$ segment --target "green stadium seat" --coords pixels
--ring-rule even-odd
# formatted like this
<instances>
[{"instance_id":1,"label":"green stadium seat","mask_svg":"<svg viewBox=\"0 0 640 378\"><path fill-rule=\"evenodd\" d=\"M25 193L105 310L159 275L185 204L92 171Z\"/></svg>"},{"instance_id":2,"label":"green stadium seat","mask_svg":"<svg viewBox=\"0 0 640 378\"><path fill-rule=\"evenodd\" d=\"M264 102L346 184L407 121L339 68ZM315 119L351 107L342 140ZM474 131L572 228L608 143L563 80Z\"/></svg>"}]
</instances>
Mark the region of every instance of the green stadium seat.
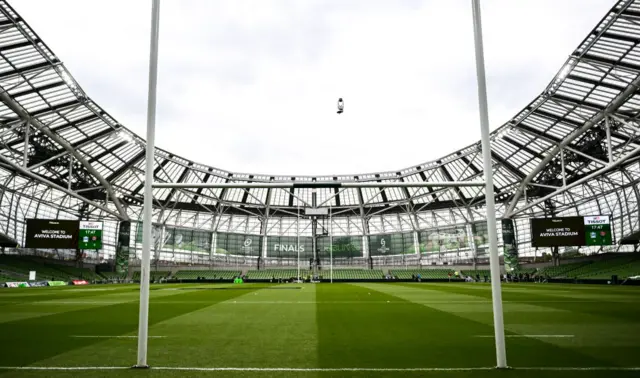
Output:
<instances>
[{"instance_id":1,"label":"green stadium seat","mask_svg":"<svg viewBox=\"0 0 640 378\"><path fill-rule=\"evenodd\" d=\"M229 280L241 274L241 272L236 270L231 271L229 270L178 270L172 277L177 279L188 280L194 280L199 278L197 277L203 277L208 280L218 279Z\"/></svg>"},{"instance_id":2,"label":"green stadium seat","mask_svg":"<svg viewBox=\"0 0 640 378\"><path fill-rule=\"evenodd\" d=\"M413 275L420 275L422 279L449 279L449 272L453 276L454 271L450 269L419 269L417 270L390 270L389 273L396 276L400 279L411 279Z\"/></svg>"}]
</instances>

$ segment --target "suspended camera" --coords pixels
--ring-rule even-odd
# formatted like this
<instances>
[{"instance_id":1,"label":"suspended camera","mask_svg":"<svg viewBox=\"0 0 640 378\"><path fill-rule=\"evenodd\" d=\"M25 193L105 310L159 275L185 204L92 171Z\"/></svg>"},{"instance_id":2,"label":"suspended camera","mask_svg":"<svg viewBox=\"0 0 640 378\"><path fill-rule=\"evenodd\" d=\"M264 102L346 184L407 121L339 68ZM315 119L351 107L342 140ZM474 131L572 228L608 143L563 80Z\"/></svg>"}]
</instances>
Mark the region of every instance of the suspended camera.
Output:
<instances>
[{"instance_id":1,"label":"suspended camera","mask_svg":"<svg viewBox=\"0 0 640 378\"><path fill-rule=\"evenodd\" d=\"M339 98L337 105L338 111L337 109L337 114L339 114L343 113L344 107L344 103L342 98Z\"/></svg>"}]
</instances>

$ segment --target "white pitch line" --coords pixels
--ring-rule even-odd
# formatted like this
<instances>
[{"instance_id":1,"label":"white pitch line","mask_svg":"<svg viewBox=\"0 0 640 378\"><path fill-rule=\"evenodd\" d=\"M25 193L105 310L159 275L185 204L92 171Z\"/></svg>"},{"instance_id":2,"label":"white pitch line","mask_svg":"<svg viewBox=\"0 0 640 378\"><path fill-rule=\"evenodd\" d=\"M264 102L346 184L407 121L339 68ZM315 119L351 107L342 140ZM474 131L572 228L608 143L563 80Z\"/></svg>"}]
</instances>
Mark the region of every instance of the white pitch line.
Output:
<instances>
[{"instance_id":1,"label":"white pitch line","mask_svg":"<svg viewBox=\"0 0 640 378\"><path fill-rule=\"evenodd\" d=\"M103 305L122 304L135 301L135 298L130 300L120 301L58 301L54 300L37 302L29 303L32 305ZM25 304L30 304L28 303L22 303Z\"/></svg>"},{"instance_id":2,"label":"white pitch line","mask_svg":"<svg viewBox=\"0 0 640 378\"><path fill-rule=\"evenodd\" d=\"M493 302L489 300L451 300L415 301L361 301L356 300L352 301L226 301L215 303L225 305L242 304L253 305L251 304L266 305L311 304L378 304L385 303L405 305L412 304L482 304L489 305ZM130 303L136 300L115 301L50 301L27 303L16 301L1 303L6 303L28 305L106 305ZM596 303L592 300L581 301L571 300L539 300L537 301L503 301L504 304L534 304L557 303ZM183 301L179 300L173 301L167 301L151 299L151 304L211 303L211 301ZM615 303L634 303L637 301L627 300L619 300L615 301L609 301Z\"/></svg>"},{"instance_id":3,"label":"white pitch line","mask_svg":"<svg viewBox=\"0 0 640 378\"><path fill-rule=\"evenodd\" d=\"M505 337L518 338L572 338L576 336L574 335L521 335L518 334L514 335L505 335ZM477 335L474 337L487 338L492 338L495 336L493 335Z\"/></svg>"},{"instance_id":4,"label":"white pitch line","mask_svg":"<svg viewBox=\"0 0 640 378\"><path fill-rule=\"evenodd\" d=\"M138 338L138 336L136 335L72 335L69 337L78 338ZM148 336L148 338L165 338L168 336Z\"/></svg>"},{"instance_id":5,"label":"white pitch line","mask_svg":"<svg viewBox=\"0 0 640 378\"><path fill-rule=\"evenodd\" d=\"M276 367L272 368L248 367L155 367L151 366L150 370L179 371L224 371L269 372L375 372L418 372L423 371L427 372L432 371L483 371L498 370L494 367L463 367L441 368L437 367L411 368L360 368L356 367L352 368L300 368ZM131 369L131 367L119 366L54 367L34 366L10 367L0 367L0 370L6 370L63 371L116 370L122 370ZM640 371L640 367L516 367L509 369L518 370L547 371Z\"/></svg>"}]
</instances>

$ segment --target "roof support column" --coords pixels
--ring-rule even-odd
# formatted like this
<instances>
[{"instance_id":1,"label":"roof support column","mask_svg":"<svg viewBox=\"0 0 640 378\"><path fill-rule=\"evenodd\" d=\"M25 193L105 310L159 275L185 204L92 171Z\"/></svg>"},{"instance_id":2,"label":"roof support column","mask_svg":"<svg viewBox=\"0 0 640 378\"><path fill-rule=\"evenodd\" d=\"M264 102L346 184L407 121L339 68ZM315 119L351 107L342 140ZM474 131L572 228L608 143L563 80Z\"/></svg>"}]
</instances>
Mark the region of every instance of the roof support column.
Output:
<instances>
[{"instance_id":1,"label":"roof support column","mask_svg":"<svg viewBox=\"0 0 640 378\"><path fill-rule=\"evenodd\" d=\"M30 139L30 117L25 120L24 132L25 136L24 142L23 157L23 168L27 168L28 164L29 141Z\"/></svg>"},{"instance_id":2,"label":"roof support column","mask_svg":"<svg viewBox=\"0 0 640 378\"><path fill-rule=\"evenodd\" d=\"M607 142L608 160L609 164L613 162L612 153L611 132L610 125L610 121L609 117L605 115L605 125Z\"/></svg>"},{"instance_id":3,"label":"roof support column","mask_svg":"<svg viewBox=\"0 0 640 378\"><path fill-rule=\"evenodd\" d=\"M478 257L478 251L475 238L476 233L477 233L473 215L473 213L469 207L467 207L467 211L469 218L469 220L466 226L467 237L469 238L469 245L472 252L472 256L473 270L476 270L477 263Z\"/></svg>"},{"instance_id":4,"label":"roof support column","mask_svg":"<svg viewBox=\"0 0 640 378\"><path fill-rule=\"evenodd\" d=\"M561 163L562 177L563 187L566 187L566 179L565 166L564 153L564 149L561 149L560 153L561 157Z\"/></svg>"},{"instance_id":5,"label":"roof support column","mask_svg":"<svg viewBox=\"0 0 640 378\"><path fill-rule=\"evenodd\" d=\"M270 206L272 189L268 189L266 199L266 206L264 218L261 226L262 228L261 232L262 238L262 252L261 254L263 259L267 257L268 249L268 243L267 238L269 218Z\"/></svg>"},{"instance_id":6,"label":"roof support column","mask_svg":"<svg viewBox=\"0 0 640 378\"><path fill-rule=\"evenodd\" d=\"M368 220L365 215L364 206L363 207L364 202L361 189L358 189L357 192L359 201L360 217L362 224L362 248L363 256L366 260L370 257L369 244L369 233Z\"/></svg>"},{"instance_id":7,"label":"roof support column","mask_svg":"<svg viewBox=\"0 0 640 378\"><path fill-rule=\"evenodd\" d=\"M68 175L68 183L67 188L70 192L71 190L72 177L73 167L73 157L71 157L69 158ZM108 193L107 191L107 195L108 197ZM105 204L106 206L106 203Z\"/></svg>"}]
</instances>

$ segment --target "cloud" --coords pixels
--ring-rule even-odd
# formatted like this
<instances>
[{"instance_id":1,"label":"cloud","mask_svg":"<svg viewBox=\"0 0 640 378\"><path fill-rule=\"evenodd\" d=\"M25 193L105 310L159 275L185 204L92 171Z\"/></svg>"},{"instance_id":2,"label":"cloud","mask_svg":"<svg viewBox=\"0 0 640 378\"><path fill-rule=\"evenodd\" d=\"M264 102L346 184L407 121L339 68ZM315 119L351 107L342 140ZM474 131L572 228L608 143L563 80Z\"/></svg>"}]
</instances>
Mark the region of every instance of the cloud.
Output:
<instances>
[{"instance_id":1,"label":"cloud","mask_svg":"<svg viewBox=\"0 0 640 378\"><path fill-rule=\"evenodd\" d=\"M349 174L400 169L436 159L479 140L471 9L469 0L410 1L356 0L346 1L240 0L162 1L157 146L198 162L233 171L270 174ZM14 6L71 71L85 91L120 122L144 137L145 123L150 12L149 1L145 1L22 0ZM491 124L494 129L508 120L545 88L570 54L613 4L612 0L491 0L483 2L483 22ZM345 98L345 113L338 117L334 107L338 97Z\"/></svg>"}]
</instances>

